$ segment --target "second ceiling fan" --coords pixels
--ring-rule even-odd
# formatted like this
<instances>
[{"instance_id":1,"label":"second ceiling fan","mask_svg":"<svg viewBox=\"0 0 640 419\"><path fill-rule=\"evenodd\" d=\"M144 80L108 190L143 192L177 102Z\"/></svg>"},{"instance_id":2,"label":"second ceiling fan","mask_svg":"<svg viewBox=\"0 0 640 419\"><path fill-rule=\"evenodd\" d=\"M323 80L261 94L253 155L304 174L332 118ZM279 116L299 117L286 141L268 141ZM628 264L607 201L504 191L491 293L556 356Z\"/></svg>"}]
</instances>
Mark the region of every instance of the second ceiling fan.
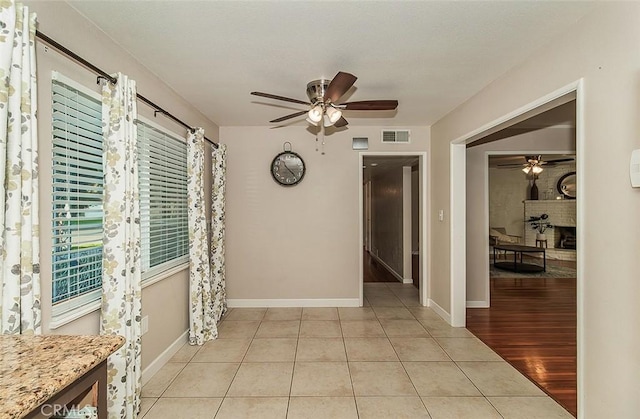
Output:
<instances>
[{"instance_id":1,"label":"second ceiling fan","mask_svg":"<svg viewBox=\"0 0 640 419\"><path fill-rule=\"evenodd\" d=\"M541 155L531 155L527 156L523 156L526 163L518 164L498 164L497 167L516 167L521 166L523 171L527 175L531 175L536 176L543 171L543 165L553 165L564 162L574 161L576 159L572 157L552 160L543 160Z\"/></svg>"},{"instance_id":2,"label":"second ceiling fan","mask_svg":"<svg viewBox=\"0 0 640 419\"><path fill-rule=\"evenodd\" d=\"M374 100L338 103L339 99L351 88L357 79L354 75L344 72L338 72L332 80L320 79L307 83L307 95L310 102L261 92L250 92L253 95L305 105L310 108L268 121L272 123L280 122L307 114L307 121L313 125L342 127L349 124L342 114L343 111L372 111L376 110L380 111L395 110L398 105L398 100Z\"/></svg>"}]
</instances>

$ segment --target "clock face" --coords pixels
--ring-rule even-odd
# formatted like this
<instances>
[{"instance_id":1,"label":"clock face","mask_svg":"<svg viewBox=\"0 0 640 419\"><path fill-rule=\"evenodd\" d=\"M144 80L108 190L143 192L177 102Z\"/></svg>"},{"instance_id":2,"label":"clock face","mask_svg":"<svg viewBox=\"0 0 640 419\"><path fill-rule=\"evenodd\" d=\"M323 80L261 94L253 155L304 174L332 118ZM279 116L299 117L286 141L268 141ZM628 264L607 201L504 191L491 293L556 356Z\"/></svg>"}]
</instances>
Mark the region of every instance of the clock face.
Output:
<instances>
[{"instance_id":1,"label":"clock face","mask_svg":"<svg viewBox=\"0 0 640 419\"><path fill-rule=\"evenodd\" d=\"M293 186L300 182L304 176L305 172L305 167L304 162L298 154L290 151L286 151L277 155L273 160L271 166L271 174L275 181L281 185L286 186Z\"/></svg>"}]
</instances>

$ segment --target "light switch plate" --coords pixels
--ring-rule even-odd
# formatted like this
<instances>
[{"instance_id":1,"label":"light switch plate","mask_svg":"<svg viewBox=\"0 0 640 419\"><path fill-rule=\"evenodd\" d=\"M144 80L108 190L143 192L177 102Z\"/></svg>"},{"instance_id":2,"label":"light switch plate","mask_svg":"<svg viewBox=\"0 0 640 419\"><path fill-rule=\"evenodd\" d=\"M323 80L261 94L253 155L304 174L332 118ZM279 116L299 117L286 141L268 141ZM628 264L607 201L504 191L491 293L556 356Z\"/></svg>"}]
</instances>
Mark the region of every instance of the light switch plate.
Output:
<instances>
[{"instance_id":1,"label":"light switch plate","mask_svg":"<svg viewBox=\"0 0 640 419\"><path fill-rule=\"evenodd\" d=\"M149 318L148 316L144 316L142 319L141 324L141 331L142 335L143 335L148 332L149 326Z\"/></svg>"}]
</instances>

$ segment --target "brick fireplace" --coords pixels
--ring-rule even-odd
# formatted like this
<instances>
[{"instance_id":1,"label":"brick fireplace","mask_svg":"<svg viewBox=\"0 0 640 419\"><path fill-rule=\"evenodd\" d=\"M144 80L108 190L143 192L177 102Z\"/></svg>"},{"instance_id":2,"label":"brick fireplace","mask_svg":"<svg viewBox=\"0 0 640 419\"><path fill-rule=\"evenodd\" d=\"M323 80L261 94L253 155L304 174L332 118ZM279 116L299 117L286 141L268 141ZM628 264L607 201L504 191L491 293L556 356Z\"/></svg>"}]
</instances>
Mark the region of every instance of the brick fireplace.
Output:
<instances>
[{"instance_id":1,"label":"brick fireplace","mask_svg":"<svg viewBox=\"0 0 640 419\"><path fill-rule=\"evenodd\" d=\"M528 246L536 246L536 230L532 229L529 223L526 222L529 218L539 216L542 214L548 214L548 221L554 228L546 230L547 242L548 248L568 250L575 251L576 245L576 200L560 199L562 200L526 200L524 204L524 244Z\"/></svg>"},{"instance_id":2,"label":"brick fireplace","mask_svg":"<svg viewBox=\"0 0 640 419\"><path fill-rule=\"evenodd\" d=\"M554 243L553 247L560 249L576 249L576 227L566 226L554 226L553 231Z\"/></svg>"}]
</instances>

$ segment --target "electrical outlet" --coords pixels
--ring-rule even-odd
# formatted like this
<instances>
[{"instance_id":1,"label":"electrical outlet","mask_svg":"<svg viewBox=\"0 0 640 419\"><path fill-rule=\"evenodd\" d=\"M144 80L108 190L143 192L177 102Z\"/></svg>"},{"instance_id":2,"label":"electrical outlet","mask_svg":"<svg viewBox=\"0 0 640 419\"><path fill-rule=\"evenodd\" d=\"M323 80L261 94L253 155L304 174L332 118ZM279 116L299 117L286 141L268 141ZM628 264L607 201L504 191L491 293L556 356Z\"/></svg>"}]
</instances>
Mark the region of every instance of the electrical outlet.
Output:
<instances>
[{"instance_id":1,"label":"electrical outlet","mask_svg":"<svg viewBox=\"0 0 640 419\"><path fill-rule=\"evenodd\" d=\"M141 324L141 329L142 335L143 335L147 333L149 329L149 320L148 316L144 316L142 319Z\"/></svg>"}]
</instances>

